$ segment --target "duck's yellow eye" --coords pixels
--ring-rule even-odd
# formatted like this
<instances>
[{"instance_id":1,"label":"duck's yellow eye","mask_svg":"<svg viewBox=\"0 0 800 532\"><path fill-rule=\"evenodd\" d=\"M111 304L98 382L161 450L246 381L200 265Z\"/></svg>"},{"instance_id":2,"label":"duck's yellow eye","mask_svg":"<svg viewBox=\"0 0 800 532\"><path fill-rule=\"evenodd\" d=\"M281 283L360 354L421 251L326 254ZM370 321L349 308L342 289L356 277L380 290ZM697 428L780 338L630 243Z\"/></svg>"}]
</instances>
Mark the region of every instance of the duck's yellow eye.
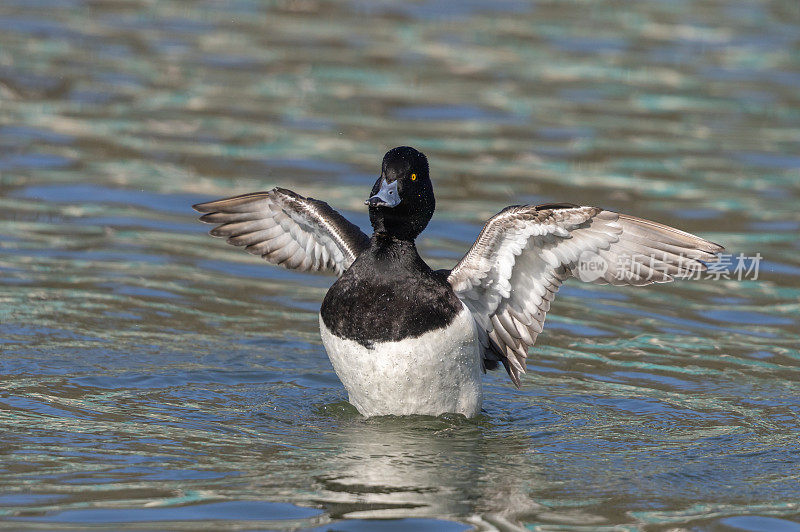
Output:
<instances>
[{"instance_id":1,"label":"duck's yellow eye","mask_svg":"<svg viewBox=\"0 0 800 532\"><path fill-rule=\"evenodd\" d=\"M412 173L411 176L411 180L414 181L417 179L417 175L414 173Z\"/></svg>"}]
</instances>

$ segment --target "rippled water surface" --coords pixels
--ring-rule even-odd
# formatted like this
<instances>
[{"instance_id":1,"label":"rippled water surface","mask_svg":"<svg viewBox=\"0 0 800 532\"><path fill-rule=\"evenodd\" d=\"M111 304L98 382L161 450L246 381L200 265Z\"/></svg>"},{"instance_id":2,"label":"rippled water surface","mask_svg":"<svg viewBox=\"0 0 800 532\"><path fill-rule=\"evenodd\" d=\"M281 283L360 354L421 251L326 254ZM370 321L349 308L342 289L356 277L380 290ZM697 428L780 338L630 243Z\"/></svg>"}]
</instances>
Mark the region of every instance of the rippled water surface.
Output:
<instances>
[{"instance_id":1,"label":"rippled water surface","mask_svg":"<svg viewBox=\"0 0 800 532\"><path fill-rule=\"evenodd\" d=\"M285 1L4 0L0 7L0 525L11 528L262 529L379 530L574 529L800 530L800 9L796 1L601 2ZM486 218L510 203L564 201L602 206L672 224L724 244L731 254L762 255L758 280L712 279L637 289L566 283L529 358L521 391L498 371L487 376L485 414L478 418L362 419L349 404L320 343L316 314L331 277L287 273L208 236L190 204L279 185L326 200L363 227L369 227L362 203L388 147L414 145L430 155L439 211L419 244L432 266L449 267L466 251Z\"/></svg>"}]
</instances>

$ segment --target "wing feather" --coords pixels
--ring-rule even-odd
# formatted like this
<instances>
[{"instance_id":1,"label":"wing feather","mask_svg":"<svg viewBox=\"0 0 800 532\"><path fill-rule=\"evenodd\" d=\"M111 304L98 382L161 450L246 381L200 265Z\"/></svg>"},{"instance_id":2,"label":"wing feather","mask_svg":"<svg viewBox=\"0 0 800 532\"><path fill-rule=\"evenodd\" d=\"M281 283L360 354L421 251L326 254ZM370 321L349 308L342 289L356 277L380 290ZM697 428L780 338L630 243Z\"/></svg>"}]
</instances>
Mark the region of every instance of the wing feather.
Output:
<instances>
[{"instance_id":1,"label":"wing feather","mask_svg":"<svg viewBox=\"0 0 800 532\"><path fill-rule=\"evenodd\" d=\"M213 236L226 238L228 243L237 246L244 246L245 251L262 257L270 263L302 271L326 271L341 275L362 251L369 246L369 239L361 230L324 202L302 196L286 189L276 188L267 192L258 192L195 205L193 209L205 214L200 217L201 221L218 225L209 232Z\"/></svg>"},{"instance_id":2,"label":"wing feather","mask_svg":"<svg viewBox=\"0 0 800 532\"><path fill-rule=\"evenodd\" d=\"M546 315L557 292L564 280L578 274L583 254L590 251L593 258L602 261L603 273L587 281L603 284L638 286L686 277L706 268L704 262L716 261L723 247L699 237L659 223L598 208L565 204L509 206L487 222L470 250L449 273L448 279L456 294L472 312L481 334L485 360L503 362L513 382L519 387L519 375L524 372L527 351L542 331Z\"/></svg>"}]
</instances>

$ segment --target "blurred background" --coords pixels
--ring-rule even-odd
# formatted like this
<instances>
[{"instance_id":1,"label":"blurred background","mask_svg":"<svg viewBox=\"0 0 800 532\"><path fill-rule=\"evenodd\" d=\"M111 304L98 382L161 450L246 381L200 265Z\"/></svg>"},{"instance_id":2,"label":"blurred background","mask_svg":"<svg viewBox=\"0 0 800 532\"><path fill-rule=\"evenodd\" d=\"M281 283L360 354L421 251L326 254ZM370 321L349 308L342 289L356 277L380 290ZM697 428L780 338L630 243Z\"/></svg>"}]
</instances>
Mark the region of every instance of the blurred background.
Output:
<instances>
[{"instance_id":1,"label":"blurred background","mask_svg":"<svg viewBox=\"0 0 800 532\"><path fill-rule=\"evenodd\" d=\"M800 4L795 0L490 1L2 0L0 12L0 521L21 528L251 529L424 530L633 530L800 530L800 237ZM286 272L208 236L189 205L205 200L282 186L326 201L368 230L364 201L387 148L410 144L428 154L437 195L437 214L418 246L432 267L450 267L470 247L484 220L508 204L560 201L596 205L668 223L725 245L729 254L762 255L757 279L715 278L636 289L602 287L571 281L563 287L531 356L521 391L498 371L487 376L485 414L479 418L361 419L349 405L318 338L317 311L332 278Z\"/></svg>"}]
</instances>

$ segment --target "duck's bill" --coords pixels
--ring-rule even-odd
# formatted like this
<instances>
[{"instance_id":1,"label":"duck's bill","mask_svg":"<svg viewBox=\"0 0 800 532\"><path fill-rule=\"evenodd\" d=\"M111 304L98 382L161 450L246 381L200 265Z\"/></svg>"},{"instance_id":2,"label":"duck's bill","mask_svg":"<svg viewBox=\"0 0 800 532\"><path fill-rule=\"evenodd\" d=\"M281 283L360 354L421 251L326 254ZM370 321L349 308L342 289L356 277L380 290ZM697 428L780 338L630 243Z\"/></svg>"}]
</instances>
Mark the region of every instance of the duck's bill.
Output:
<instances>
[{"instance_id":1,"label":"duck's bill","mask_svg":"<svg viewBox=\"0 0 800 532\"><path fill-rule=\"evenodd\" d=\"M378 192L366 200L364 203L370 207L395 207L399 204L401 200L397 189L398 181L396 180L389 183L384 179L382 179L380 188Z\"/></svg>"}]
</instances>

